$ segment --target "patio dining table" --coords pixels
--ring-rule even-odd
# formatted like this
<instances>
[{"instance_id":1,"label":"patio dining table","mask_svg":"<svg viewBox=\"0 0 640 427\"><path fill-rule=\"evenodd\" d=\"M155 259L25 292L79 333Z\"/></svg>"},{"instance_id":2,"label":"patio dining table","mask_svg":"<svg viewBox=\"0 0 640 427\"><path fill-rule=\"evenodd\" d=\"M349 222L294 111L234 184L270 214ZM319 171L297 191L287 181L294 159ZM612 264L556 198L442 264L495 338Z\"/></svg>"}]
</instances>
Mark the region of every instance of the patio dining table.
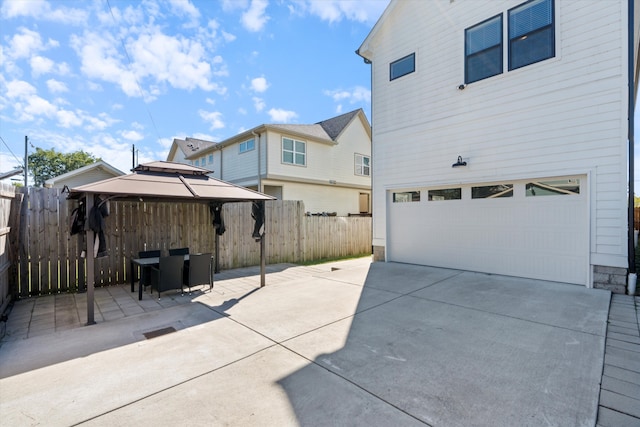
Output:
<instances>
[{"instance_id":1,"label":"patio dining table","mask_svg":"<svg viewBox=\"0 0 640 427\"><path fill-rule=\"evenodd\" d=\"M148 258L133 258L130 260L131 282L131 292L135 292L134 282L135 284L135 275L133 274L134 268L138 267L141 268L159 266L160 257L150 257ZM143 288L142 284L140 282L139 287L139 300L142 300ZM184 254L184 260L187 261L189 260L189 254Z\"/></svg>"}]
</instances>

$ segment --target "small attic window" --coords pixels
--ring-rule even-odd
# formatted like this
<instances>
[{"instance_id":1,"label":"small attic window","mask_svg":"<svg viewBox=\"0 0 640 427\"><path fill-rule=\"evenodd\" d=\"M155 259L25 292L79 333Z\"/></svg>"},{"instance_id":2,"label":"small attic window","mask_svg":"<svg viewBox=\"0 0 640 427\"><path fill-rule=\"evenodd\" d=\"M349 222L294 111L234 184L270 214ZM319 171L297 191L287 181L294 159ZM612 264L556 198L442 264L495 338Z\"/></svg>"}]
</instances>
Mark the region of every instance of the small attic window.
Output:
<instances>
[{"instance_id":1,"label":"small attic window","mask_svg":"<svg viewBox=\"0 0 640 427\"><path fill-rule=\"evenodd\" d=\"M415 52L400 59L395 61L390 64L390 80L393 80L403 76L415 72Z\"/></svg>"}]
</instances>

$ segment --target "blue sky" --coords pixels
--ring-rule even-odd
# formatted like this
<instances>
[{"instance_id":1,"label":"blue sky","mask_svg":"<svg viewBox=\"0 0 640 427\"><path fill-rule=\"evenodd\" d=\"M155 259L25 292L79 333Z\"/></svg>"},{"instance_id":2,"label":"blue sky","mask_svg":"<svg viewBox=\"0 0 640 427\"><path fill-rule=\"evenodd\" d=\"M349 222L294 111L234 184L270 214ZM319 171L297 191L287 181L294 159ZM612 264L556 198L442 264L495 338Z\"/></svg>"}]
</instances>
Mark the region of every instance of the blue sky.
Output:
<instances>
[{"instance_id":1,"label":"blue sky","mask_svg":"<svg viewBox=\"0 0 640 427\"><path fill-rule=\"evenodd\" d=\"M0 171L7 171L23 162L25 134L30 138L29 153L36 147L64 152L85 150L127 173L132 165L131 147L135 143L139 162L165 160L173 138L193 137L218 142L262 123L313 123L362 107L370 120L370 68L355 52L388 4L388 0L106 0L76 1L3 0L0 9Z\"/></svg>"}]
</instances>

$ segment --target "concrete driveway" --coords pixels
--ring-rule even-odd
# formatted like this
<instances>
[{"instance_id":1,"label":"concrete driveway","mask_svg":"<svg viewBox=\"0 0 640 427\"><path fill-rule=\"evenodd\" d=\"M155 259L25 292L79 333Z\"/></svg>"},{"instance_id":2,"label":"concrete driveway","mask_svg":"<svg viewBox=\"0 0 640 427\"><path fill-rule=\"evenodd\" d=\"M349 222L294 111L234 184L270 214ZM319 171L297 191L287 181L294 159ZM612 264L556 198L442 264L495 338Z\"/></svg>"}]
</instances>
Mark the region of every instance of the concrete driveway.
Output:
<instances>
[{"instance_id":1,"label":"concrete driveway","mask_svg":"<svg viewBox=\"0 0 640 427\"><path fill-rule=\"evenodd\" d=\"M595 426L601 379L610 293L571 285L394 263L373 263L365 258L327 264L310 271L292 267L279 281L267 276L267 287L249 291L201 294L185 303L129 317L1 344L0 351L0 412L2 425L94 425L287 426L291 425L442 426ZM170 327L177 331L147 339L144 334Z\"/></svg>"}]
</instances>

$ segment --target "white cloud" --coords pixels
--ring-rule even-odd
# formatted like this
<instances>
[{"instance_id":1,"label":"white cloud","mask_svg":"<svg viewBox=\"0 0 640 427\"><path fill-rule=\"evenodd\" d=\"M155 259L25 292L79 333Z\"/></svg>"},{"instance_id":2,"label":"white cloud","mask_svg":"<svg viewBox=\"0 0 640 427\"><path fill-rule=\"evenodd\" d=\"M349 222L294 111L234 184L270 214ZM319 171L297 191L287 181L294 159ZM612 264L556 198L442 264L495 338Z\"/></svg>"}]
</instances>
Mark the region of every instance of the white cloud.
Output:
<instances>
[{"instance_id":1,"label":"white cloud","mask_svg":"<svg viewBox=\"0 0 640 427\"><path fill-rule=\"evenodd\" d=\"M123 92L129 96L141 96L135 77L132 73L124 68L121 63L117 48L117 41L108 33L99 34L95 33L89 33L81 37L74 35L71 36L71 45L76 51L81 59L81 71L90 78L95 78L120 85Z\"/></svg>"},{"instance_id":2,"label":"white cloud","mask_svg":"<svg viewBox=\"0 0 640 427\"><path fill-rule=\"evenodd\" d=\"M266 91L268 89L269 85L267 81L264 77L259 77L251 80L251 89L254 91L258 93L262 93Z\"/></svg>"},{"instance_id":3,"label":"white cloud","mask_svg":"<svg viewBox=\"0 0 640 427\"><path fill-rule=\"evenodd\" d=\"M304 11L308 11L310 14L318 16L322 20L328 21L331 23L340 21L343 19L366 23L374 23L381 15L389 2L380 0L376 1L331 0L300 0L294 3Z\"/></svg>"},{"instance_id":4,"label":"white cloud","mask_svg":"<svg viewBox=\"0 0 640 427\"><path fill-rule=\"evenodd\" d=\"M53 69L54 65L54 61L48 58L40 56L34 56L30 58L30 63L32 70L33 75L36 77L43 74L49 73Z\"/></svg>"},{"instance_id":5,"label":"white cloud","mask_svg":"<svg viewBox=\"0 0 640 427\"><path fill-rule=\"evenodd\" d=\"M357 86L350 90L325 90L324 94L332 98L336 102L348 101L351 105L352 104L360 102L369 103L371 99L371 90L361 86Z\"/></svg>"},{"instance_id":6,"label":"white cloud","mask_svg":"<svg viewBox=\"0 0 640 427\"><path fill-rule=\"evenodd\" d=\"M182 16L186 16L192 19L196 20L200 17L200 13L196 7L188 0L169 0L171 7L173 13Z\"/></svg>"},{"instance_id":7,"label":"white cloud","mask_svg":"<svg viewBox=\"0 0 640 427\"><path fill-rule=\"evenodd\" d=\"M244 9L247 7L249 0L222 0L223 10L227 12L232 11L238 9Z\"/></svg>"},{"instance_id":8,"label":"white cloud","mask_svg":"<svg viewBox=\"0 0 640 427\"><path fill-rule=\"evenodd\" d=\"M211 74L211 68L209 64L204 58L204 49L200 43L180 37L171 37L161 33L157 32L153 34L144 34L130 46L130 52L135 63L134 68L138 76L152 76L158 81L167 81L175 88L191 90L197 88L207 91L215 90L217 86L208 81Z\"/></svg>"},{"instance_id":9,"label":"white cloud","mask_svg":"<svg viewBox=\"0 0 640 427\"><path fill-rule=\"evenodd\" d=\"M18 80L12 80L6 84L7 88L6 95L9 98L20 98L24 99L28 96L34 95L38 92L35 87L27 82Z\"/></svg>"},{"instance_id":10,"label":"white cloud","mask_svg":"<svg viewBox=\"0 0 640 427\"><path fill-rule=\"evenodd\" d=\"M65 83L53 79L49 79L46 83L49 91L52 93L61 93L69 91Z\"/></svg>"},{"instance_id":11,"label":"white cloud","mask_svg":"<svg viewBox=\"0 0 640 427\"><path fill-rule=\"evenodd\" d=\"M263 99L258 97L254 97L253 100L256 111L259 112L263 111L266 105Z\"/></svg>"},{"instance_id":12,"label":"white cloud","mask_svg":"<svg viewBox=\"0 0 640 427\"><path fill-rule=\"evenodd\" d=\"M210 123L210 130L214 130L224 128L225 125L221 118L222 114L221 112L210 112L203 110L199 110L198 112L201 118L206 122Z\"/></svg>"},{"instance_id":13,"label":"white cloud","mask_svg":"<svg viewBox=\"0 0 640 427\"><path fill-rule=\"evenodd\" d=\"M39 51L45 50L46 46L43 42L39 33L23 27L18 29L18 34L16 34L11 38L6 54L9 57L14 59L29 58Z\"/></svg>"},{"instance_id":14,"label":"white cloud","mask_svg":"<svg viewBox=\"0 0 640 427\"><path fill-rule=\"evenodd\" d=\"M268 1L264 0L251 0L251 3L249 9L245 11L242 15L241 21L243 25L248 31L255 32L262 30L266 23L270 18L265 13L266 8L268 5Z\"/></svg>"},{"instance_id":15,"label":"white cloud","mask_svg":"<svg viewBox=\"0 0 640 427\"><path fill-rule=\"evenodd\" d=\"M268 112L272 122L284 123L288 123L294 119L298 117L298 114L292 111L282 110L284 109L279 109L271 108Z\"/></svg>"},{"instance_id":16,"label":"white cloud","mask_svg":"<svg viewBox=\"0 0 640 427\"><path fill-rule=\"evenodd\" d=\"M56 114L57 120L58 118L58 123L61 127L66 128L81 126L83 121L80 117L73 112L68 110L58 110Z\"/></svg>"},{"instance_id":17,"label":"white cloud","mask_svg":"<svg viewBox=\"0 0 640 427\"><path fill-rule=\"evenodd\" d=\"M223 39L227 42L232 42L238 38L234 35L225 31L220 32L222 33Z\"/></svg>"},{"instance_id":18,"label":"white cloud","mask_svg":"<svg viewBox=\"0 0 640 427\"><path fill-rule=\"evenodd\" d=\"M126 131L121 131L120 134L124 139L135 142L139 141L144 139L144 135L139 132L135 130L130 130Z\"/></svg>"},{"instance_id":19,"label":"white cloud","mask_svg":"<svg viewBox=\"0 0 640 427\"><path fill-rule=\"evenodd\" d=\"M51 4L43 0L31 0L27 1L21 0L5 0L0 10L0 14L5 18L27 17L67 24L71 24L80 25L86 23L88 18L88 12L81 9L63 7L52 9Z\"/></svg>"},{"instance_id":20,"label":"white cloud","mask_svg":"<svg viewBox=\"0 0 640 427\"><path fill-rule=\"evenodd\" d=\"M164 92L164 85L169 85L175 89L214 91L220 94L226 93L226 88L211 80L212 72L210 62L221 66L222 73L227 74L222 58L218 56L211 60L207 58L205 48L196 40L188 39L181 35L169 36L160 32L158 28L150 27L136 38L129 38L127 49L132 63L124 64L125 58L120 53L119 43L110 33L86 33L83 37L71 36L71 44L81 58L81 71L90 78L101 80L119 85L123 92L131 97L147 96L147 100L154 99ZM145 90L145 83L151 84Z\"/></svg>"}]
</instances>

